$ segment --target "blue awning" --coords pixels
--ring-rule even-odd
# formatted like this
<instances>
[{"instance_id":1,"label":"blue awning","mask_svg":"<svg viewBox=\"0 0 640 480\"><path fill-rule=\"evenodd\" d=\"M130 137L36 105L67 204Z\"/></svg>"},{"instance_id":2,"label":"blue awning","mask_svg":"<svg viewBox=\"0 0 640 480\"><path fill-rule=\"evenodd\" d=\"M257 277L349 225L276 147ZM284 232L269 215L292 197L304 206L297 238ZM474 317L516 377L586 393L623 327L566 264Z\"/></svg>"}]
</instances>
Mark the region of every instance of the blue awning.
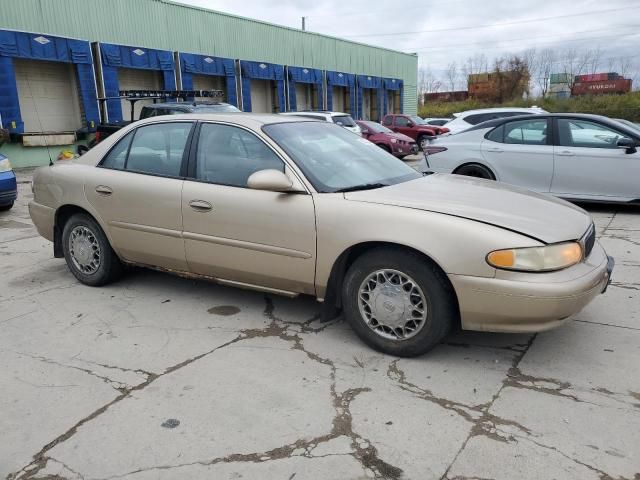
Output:
<instances>
[{"instance_id":1,"label":"blue awning","mask_svg":"<svg viewBox=\"0 0 640 480\"><path fill-rule=\"evenodd\" d=\"M247 61L241 59L240 63L242 78L242 111L252 111L251 100L251 79L271 80L276 82L279 111L283 113L286 109L284 81L284 67L280 65L263 62Z\"/></svg>"},{"instance_id":2,"label":"blue awning","mask_svg":"<svg viewBox=\"0 0 640 480\"><path fill-rule=\"evenodd\" d=\"M391 91L399 91L400 95L400 113L403 113L403 97L404 95L403 80L399 79L391 78L383 78L384 95L383 96L383 106L382 117L388 113L388 99L389 101L388 92Z\"/></svg>"},{"instance_id":3,"label":"blue awning","mask_svg":"<svg viewBox=\"0 0 640 480\"><path fill-rule=\"evenodd\" d=\"M164 90L175 90L176 88L173 53L169 51L102 43L100 47L105 97L114 97L119 95L118 67L161 71L163 75ZM119 122L123 120L121 105L121 101L118 99L106 100L109 122Z\"/></svg>"},{"instance_id":4,"label":"blue awning","mask_svg":"<svg viewBox=\"0 0 640 480\"><path fill-rule=\"evenodd\" d=\"M238 106L235 63L233 59L212 56L184 53L179 53L181 77L182 79L182 89L187 90L193 89L193 74L203 75L222 76L226 77L227 97L228 103Z\"/></svg>"},{"instance_id":5,"label":"blue awning","mask_svg":"<svg viewBox=\"0 0 640 480\"><path fill-rule=\"evenodd\" d=\"M345 87L349 90L351 114L355 117L356 115L356 102L355 79L355 74L332 71L326 71L327 87L327 110L333 110L333 86Z\"/></svg>"},{"instance_id":6,"label":"blue awning","mask_svg":"<svg viewBox=\"0 0 640 480\"><path fill-rule=\"evenodd\" d=\"M289 86L289 109L292 111L296 111L297 107L297 102L295 86L296 83L304 83L317 85L317 95L319 108L323 108L323 90L322 86L323 82L322 70L301 67L287 66Z\"/></svg>"},{"instance_id":7,"label":"blue awning","mask_svg":"<svg viewBox=\"0 0 640 480\"><path fill-rule=\"evenodd\" d=\"M21 58L35 60L57 61L75 64L78 76L80 94L86 123L89 130L94 130L96 125L99 121L99 111L96 93L90 43L86 41L33 33L0 30L0 114L3 120L4 127L9 129L13 133L24 133L24 123L21 116L13 58Z\"/></svg>"}]
</instances>

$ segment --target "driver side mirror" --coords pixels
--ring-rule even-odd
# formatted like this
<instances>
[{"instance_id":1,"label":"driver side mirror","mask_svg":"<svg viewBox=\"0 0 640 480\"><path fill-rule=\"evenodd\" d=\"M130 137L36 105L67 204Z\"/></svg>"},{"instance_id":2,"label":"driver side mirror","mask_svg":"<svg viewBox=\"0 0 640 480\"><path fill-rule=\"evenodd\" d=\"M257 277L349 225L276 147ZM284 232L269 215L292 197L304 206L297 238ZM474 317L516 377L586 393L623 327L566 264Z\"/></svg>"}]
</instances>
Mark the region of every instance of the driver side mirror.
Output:
<instances>
[{"instance_id":1,"label":"driver side mirror","mask_svg":"<svg viewBox=\"0 0 640 480\"><path fill-rule=\"evenodd\" d=\"M406 125L408 127L413 127L414 125L414 123L410 121L408 121Z\"/></svg>"},{"instance_id":2,"label":"driver side mirror","mask_svg":"<svg viewBox=\"0 0 640 480\"><path fill-rule=\"evenodd\" d=\"M279 192L292 192L297 190L293 188L293 182L286 174L278 170L272 169L265 169L253 173L247 180L247 186L252 189Z\"/></svg>"},{"instance_id":3,"label":"driver side mirror","mask_svg":"<svg viewBox=\"0 0 640 480\"><path fill-rule=\"evenodd\" d=\"M631 139L626 137L622 137L617 140L616 144L618 148L623 148L625 149L627 154L631 154L636 153L637 149L636 148L636 143L635 141Z\"/></svg>"}]
</instances>

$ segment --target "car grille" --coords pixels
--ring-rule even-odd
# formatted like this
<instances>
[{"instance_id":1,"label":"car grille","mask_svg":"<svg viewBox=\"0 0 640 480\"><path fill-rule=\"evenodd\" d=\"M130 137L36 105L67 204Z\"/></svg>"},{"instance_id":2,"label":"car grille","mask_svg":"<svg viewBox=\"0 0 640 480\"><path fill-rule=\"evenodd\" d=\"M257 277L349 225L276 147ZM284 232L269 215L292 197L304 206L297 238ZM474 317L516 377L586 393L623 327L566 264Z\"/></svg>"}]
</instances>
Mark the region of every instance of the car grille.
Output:
<instances>
[{"instance_id":1,"label":"car grille","mask_svg":"<svg viewBox=\"0 0 640 480\"><path fill-rule=\"evenodd\" d=\"M586 258L590 255L595 244L596 238L596 232L594 224L592 223L585 234L583 236L580 241L583 247L584 254L584 258Z\"/></svg>"}]
</instances>

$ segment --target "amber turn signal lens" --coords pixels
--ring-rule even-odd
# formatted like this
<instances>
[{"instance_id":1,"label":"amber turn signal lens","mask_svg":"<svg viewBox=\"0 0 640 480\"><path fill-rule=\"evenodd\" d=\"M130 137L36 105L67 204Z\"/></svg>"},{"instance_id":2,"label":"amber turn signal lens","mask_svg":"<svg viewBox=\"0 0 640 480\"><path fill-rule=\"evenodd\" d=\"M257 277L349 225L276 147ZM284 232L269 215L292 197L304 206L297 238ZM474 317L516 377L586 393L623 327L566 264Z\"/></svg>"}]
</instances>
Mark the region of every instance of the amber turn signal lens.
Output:
<instances>
[{"instance_id":1,"label":"amber turn signal lens","mask_svg":"<svg viewBox=\"0 0 640 480\"><path fill-rule=\"evenodd\" d=\"M488 255L488 259L489 263L496 267L509 268L513 267L515 260L515 254L514 250L501 250L492 252Z\"/></svg>"}]
</instances>

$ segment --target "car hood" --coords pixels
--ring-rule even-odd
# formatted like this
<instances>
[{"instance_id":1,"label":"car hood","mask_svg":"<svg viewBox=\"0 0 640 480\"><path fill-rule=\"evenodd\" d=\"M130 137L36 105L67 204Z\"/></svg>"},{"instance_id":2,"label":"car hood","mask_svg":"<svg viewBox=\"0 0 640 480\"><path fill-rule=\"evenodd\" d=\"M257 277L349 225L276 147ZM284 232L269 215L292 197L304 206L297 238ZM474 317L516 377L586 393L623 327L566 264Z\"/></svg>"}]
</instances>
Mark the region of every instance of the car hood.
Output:
<instances>
[{"instance_id":1,"label":"car hood","mask_svg":"<svg viewBox=\"0 0 640 480\"><path fill-rule=\"evenodd\" d=\"M546 243L552 243L579 239L590 225L592 221L588 213L582 209L563 200L501 183L456 175L433 174L416 180L377 189L345 193L346 200L376 203L418 209L456 216L494 225L523 234Z\"/></svg>"}]
</instances>

